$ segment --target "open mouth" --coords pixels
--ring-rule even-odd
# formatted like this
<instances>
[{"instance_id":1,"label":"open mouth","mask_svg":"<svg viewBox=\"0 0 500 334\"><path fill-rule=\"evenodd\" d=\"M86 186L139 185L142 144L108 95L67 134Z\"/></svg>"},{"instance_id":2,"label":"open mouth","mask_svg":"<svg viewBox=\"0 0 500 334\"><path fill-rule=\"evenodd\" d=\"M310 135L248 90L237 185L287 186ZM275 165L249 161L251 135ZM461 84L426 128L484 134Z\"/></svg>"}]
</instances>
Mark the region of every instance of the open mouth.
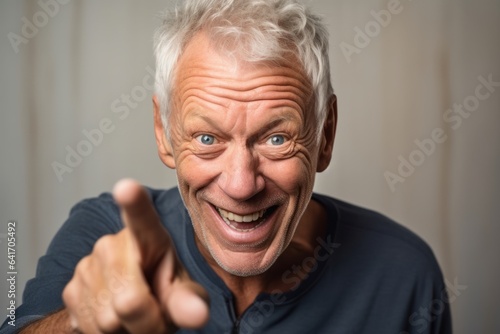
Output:
<instances>
[{"instance_id":1,"label":"open mouth","mask_svg":"<svg viewBox=\"0 0 500 334\"><path fill-rule=\"evenodd\" d=\"M237 231L242 232L250 232L256 229L260 226L265 222L267 217L276 209L276 207L272 207L267 209L261 210L250 214L244 215L239 215L235 213L227 211L218 207L217 210L224 221L228 226Z\"/></svg>"}]
</instances>

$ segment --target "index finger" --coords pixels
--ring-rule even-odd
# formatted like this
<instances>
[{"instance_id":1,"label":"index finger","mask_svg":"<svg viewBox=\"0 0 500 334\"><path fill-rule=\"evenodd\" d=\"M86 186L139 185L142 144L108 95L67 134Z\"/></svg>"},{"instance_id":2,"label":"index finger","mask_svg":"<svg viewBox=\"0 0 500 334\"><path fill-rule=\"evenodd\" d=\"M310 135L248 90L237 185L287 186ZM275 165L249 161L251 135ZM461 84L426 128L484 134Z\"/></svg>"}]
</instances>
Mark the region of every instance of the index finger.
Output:
<instances>
[{"instance_id":1,"label":"index finger","mask_svg":"<svg viewBox=\"0 0 500 334\"><path fill-rule=\"evenodd\" d=\"M143 269L144 270L152 269L158 262L165 253L171 249L171 240L167 231L162 225L159 217L152 203L149 195L144 188L134 180L130 179L123 179L116 184L113 191L113 195L115 200L121 208L121 215L124 225L129 228L140 251Z\"/></svg>"}]
</instances>

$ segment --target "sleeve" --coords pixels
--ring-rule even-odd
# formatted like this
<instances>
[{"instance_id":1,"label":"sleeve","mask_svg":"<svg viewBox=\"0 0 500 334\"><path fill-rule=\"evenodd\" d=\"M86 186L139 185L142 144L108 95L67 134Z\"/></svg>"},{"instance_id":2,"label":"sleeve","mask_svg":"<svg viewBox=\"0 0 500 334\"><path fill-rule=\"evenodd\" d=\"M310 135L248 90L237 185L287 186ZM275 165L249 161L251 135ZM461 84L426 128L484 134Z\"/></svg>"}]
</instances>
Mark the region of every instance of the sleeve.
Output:
<instances>
[{"instance_id":1,"label":"sleeve","mask_svg":"<svg viewBox=\"0 0 500 334\"><path fill-rule=\"evenodd\" d=\"M73 207L67 220L57 233L49 246L46 254L39 259L35 277L27 282L23 295L22 304L16 310L14 326L8 323L10 319L6 320L0 329L0 334L14 333L26 324L39 319L62 308L63 307L62 294L63 289L72 277L75 268L80 259L89 254L92 250L94 243L101 237L107 234L117 233L122 227L118 208L109 194L103 194L97 198L84 200Z\"/></svg>"},{"instance_id":2,"label":"sleeve","mask_svg":"<svg viewBox=\"0 0 500 334\"><path fill-rule=\"evenodd\" d=\"M408 318L406 331L399 334L452 334L452 325L450 307L450 303L454 300L449 298L447 286L443 279L440 269L437 268L421 278L414 292L414 300L412 304L411 312Z\"/></svg>"}]
</instances>

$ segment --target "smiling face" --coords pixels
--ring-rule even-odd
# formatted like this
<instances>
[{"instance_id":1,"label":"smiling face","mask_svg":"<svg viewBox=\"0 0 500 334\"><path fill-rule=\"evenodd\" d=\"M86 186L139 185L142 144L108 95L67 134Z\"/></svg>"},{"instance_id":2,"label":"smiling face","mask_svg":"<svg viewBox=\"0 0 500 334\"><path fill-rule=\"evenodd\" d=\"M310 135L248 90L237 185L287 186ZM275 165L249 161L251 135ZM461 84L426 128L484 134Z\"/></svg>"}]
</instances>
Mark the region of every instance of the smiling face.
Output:
<instances>
[{"instance_id":1,"label":"smiling face","mask_svg":"<svg viewBox=\"0 0 500 334\"><path fill-rule=\"evenodd\" d=\"M165 140L157 103L155 103L155 128L160 156L166 165L177 170L179 189L191 217L199 249L210 264L219 266L228 273L239 276L257 275L268 269L278 258L290 242L305 210L309 204L316 172L325 169L330 159L333 136L325 136L318 144L311 89L298 61L283 62L280 66L241 64L233 66L234 62L211 48L208 37L201 33L192 39L179 61L173 94L172 112L169 120L171 141Z\"/></svg>"}]
</instances>

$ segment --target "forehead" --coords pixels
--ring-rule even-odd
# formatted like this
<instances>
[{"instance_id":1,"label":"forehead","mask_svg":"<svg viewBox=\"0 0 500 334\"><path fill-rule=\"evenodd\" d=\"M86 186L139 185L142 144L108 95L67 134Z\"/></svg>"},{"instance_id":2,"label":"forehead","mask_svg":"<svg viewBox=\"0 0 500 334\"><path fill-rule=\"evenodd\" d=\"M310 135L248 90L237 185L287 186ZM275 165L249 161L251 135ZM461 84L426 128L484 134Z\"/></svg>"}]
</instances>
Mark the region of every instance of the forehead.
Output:
<instances>
[{"instance_id":1,"label":"forehead","mask_svg":"<svg viewBox=\"0 0 500 334\"><path fill-rule=\"evenodd\" d=\"M220 93L229 98L236 98L241 101L259 99L273 98L273 94L280 91L305 101L310 99L312 95L312 89L309 79L305 74L302 66L295 56L288 56L279 61L252 63L238 60L234 55L217 48L212 45L209 37L202 31L193 37L186 47L178 62L172 93L182 100L186 93L194 89L198 89Z\"/></svg>"}]
</instances>

